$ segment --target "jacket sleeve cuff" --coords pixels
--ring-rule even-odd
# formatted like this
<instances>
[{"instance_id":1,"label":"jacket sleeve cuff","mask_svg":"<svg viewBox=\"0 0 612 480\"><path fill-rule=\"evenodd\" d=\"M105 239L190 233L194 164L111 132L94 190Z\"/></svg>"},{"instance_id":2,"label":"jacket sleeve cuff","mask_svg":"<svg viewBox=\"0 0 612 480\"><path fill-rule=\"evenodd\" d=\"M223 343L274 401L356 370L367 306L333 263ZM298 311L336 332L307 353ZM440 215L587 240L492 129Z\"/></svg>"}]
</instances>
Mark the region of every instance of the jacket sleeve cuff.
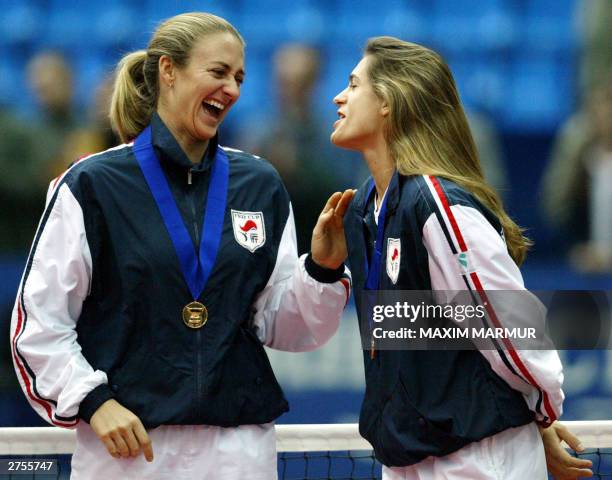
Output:
<instances>
[{"instance_id":1,"label":"jacket sleeve cuff","mask_svg":"<svg viewBox=\"0 0 612 480\"><path fill-rule=\"evenodd\" d=\"M108 384L101 384L88 393L80 404L79 409L79 417L88 423L89 423L92 416L101 405L108 400L114 397L114 395Z\"/></svg>"},{"instance_id":2,"label":"jacket sleeve cuff","mask_svg":"<svg viewBox=\"0 0 612 480\"><path fill-rule=\"evenodd\" d=\"M334 283L338 281L342 278L345 269L344 264L340 265L337 269L330 269L320 266L313 261L311 253L308 253L305 259L305 268L308 274L315 280L321 283Z\"/></svg>"}]
</instances>

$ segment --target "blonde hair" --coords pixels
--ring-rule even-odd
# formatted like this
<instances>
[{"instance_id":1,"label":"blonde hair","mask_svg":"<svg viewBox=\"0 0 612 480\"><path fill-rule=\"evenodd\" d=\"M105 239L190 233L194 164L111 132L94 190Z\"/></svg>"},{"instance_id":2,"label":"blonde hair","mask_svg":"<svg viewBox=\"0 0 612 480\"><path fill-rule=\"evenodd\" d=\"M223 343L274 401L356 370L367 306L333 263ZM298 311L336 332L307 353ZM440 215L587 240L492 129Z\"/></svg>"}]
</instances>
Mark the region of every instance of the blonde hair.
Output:
<instances>
[{"instance_id":1,"label":"blonde hair","mask_svg":"<svg viewBox=\"0 0 612 480\"><path fill-rule=\"evenodd\" d=\"M508 250L511 256L518 265L523 262L531 242L523 235L523 231L507 214L498 195L485 181L474 142L450 69L439 55L428 48L391 37L377 37L369 40L363 56L369 57L368 77L377 96L386 102L390 110L385 126L385 135L398 172L404 175L426 174L438 176L449 179L468 190L498 217L503 228Z\"/></svg>"},{"instance_id":2,"label":"blonde hair","mask_svg":"<svg viewBox=\"0 0 612 480\"><path fill-rule=\"evenodd\" d=\"M187 65L193 45L203 36L219 33L231 33L244 47L245 42L237 30L228 22L220 17L206 13L193 12L178 15L170 18L161 23L155 32L146 50L141 50L130 53L123 57L117 67L113 94L111 99L110 116L112 128L124 142L135 138L148 124L157 105L159 93L159 58L164 55L169 56L175 66L182 68Z\"/></svg>"}]
</instances>

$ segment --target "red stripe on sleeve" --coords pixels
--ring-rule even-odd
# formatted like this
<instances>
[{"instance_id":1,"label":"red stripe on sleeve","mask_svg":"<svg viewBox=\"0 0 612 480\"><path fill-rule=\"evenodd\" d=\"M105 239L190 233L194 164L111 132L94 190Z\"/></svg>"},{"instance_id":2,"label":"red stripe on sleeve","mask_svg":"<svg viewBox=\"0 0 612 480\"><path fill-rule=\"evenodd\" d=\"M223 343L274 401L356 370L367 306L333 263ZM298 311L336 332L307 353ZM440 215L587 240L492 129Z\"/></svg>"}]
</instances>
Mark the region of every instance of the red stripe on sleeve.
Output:
<instances>
[{"instance_id":1,"label":"red stripe on sleeve","mask_svg":"<svg viewBox=\"0 0 612 480\"><path fill-rule=\"evenodd\" d=\"M12 339L13 351L13 357L24 382L26 387L26 393L31 400L41 405L45 410L51 422L55 425L62 427L71 427L77 424L79 420L78 419L72 423L65 423L57 421L53 417L51 406L46 402L34 395L29 377L17 354L16 340L23 326L23 316L19 300L17 301L18 313L18 320L16 329Z\"/></svg>"},{"instance_id":2,"label":"red stripe on sleeve","mask_svg":"<svg viewBox=\"0 0 612 480\"><path fill-rule=\"evenodd\" d=\"M543 393L544 406L552 423L556 418L549 397L546 391L540 387L520 358L514 347L509 339L502 339L505 346L517 366L528 382ZM462 252L467 251L467 247L458 225L445 194L438 180L433 175L429 177L439 197ZM473 271L470 276L479 294L485 305L488 314L496 327L503 328L495 313L491 304L488 299L477 274Z\"/></svg>"},{"instance_id":3,"label":"red stripe on sleeve","mask_svg":"<svg viewBox=\"0 0 612 480\"><path fill-rule=\"evenodd\" d=\"M433 176L429 176L435 189L438 194L451 225L459 244L461 252L467 251L467 247L464 240L457 223L455 218L453 214L443 190L437 179Z\"/></svg>"},{"instance_id":4,"label":"red stripe on sleeve","mask_svg":"<svg viewBox=\"0 0 612 480\"><path fill-rule=\"evenodd\" d=\"M520 358L514 347L508 338L503 338L502 341L517 366L528 382L542 392L543 396L543 402L549 418L551 422L557 419L553 409L548 395L546 391L540 387ZM472 272L470 276L477 290L494 325L499 328L503 328L488 298L476 273Z\"/></svg>"},{"instance_id":5,"label":"red stripe on sleeve","mask_svg":"<svg viewBox=\"0 0 612 480\"><path fill-rule=\"evenodd\" d=\"M346 296L345 307L348 302L350 297L350 283L347 279L344 278L340 279L340 280L343 285L344 285L346 292Z\"/></svg>"}]
</instances>

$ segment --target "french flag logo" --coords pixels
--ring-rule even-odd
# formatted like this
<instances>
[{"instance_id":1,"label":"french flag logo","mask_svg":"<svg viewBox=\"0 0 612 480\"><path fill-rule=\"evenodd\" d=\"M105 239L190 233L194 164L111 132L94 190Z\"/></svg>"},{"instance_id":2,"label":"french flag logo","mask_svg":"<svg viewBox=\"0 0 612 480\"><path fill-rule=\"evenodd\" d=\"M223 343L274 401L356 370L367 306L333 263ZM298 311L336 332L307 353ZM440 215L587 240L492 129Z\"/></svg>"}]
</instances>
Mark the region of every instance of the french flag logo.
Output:
<instances>
[{"instance_id":1,"label":"french flag logo","mask_svg":"<svg viewBox=\"0 0 612 480\"><path fill-rule=\"evenodd\" d=\"M239 245L248 250L253 252L265 244L266 239L264 217L262 212L239 211L231 209L232 218L232 222L235 239Z\"/></svg>"}]
</instances>

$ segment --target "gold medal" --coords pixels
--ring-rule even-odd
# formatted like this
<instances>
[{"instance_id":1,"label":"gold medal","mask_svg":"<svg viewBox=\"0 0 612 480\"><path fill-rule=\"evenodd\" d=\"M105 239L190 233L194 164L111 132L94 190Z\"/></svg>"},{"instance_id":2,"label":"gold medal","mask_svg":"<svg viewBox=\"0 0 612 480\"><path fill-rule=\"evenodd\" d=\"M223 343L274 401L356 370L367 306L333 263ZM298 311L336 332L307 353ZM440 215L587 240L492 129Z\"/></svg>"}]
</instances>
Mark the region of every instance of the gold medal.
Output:
<instances>
[{"instance_id":1,"label":"gold medal","mask_svg":"<svg viewBox=\"0 0 612 480\"><path fill-rule=\"evenodd\" d=\"M194 301L184 306L182 313L183 320L186 326L193 329L197 329L202 327L207 321L208 317L208 313L206 308L201 302Z\"/></svg>"}]
</instances>

